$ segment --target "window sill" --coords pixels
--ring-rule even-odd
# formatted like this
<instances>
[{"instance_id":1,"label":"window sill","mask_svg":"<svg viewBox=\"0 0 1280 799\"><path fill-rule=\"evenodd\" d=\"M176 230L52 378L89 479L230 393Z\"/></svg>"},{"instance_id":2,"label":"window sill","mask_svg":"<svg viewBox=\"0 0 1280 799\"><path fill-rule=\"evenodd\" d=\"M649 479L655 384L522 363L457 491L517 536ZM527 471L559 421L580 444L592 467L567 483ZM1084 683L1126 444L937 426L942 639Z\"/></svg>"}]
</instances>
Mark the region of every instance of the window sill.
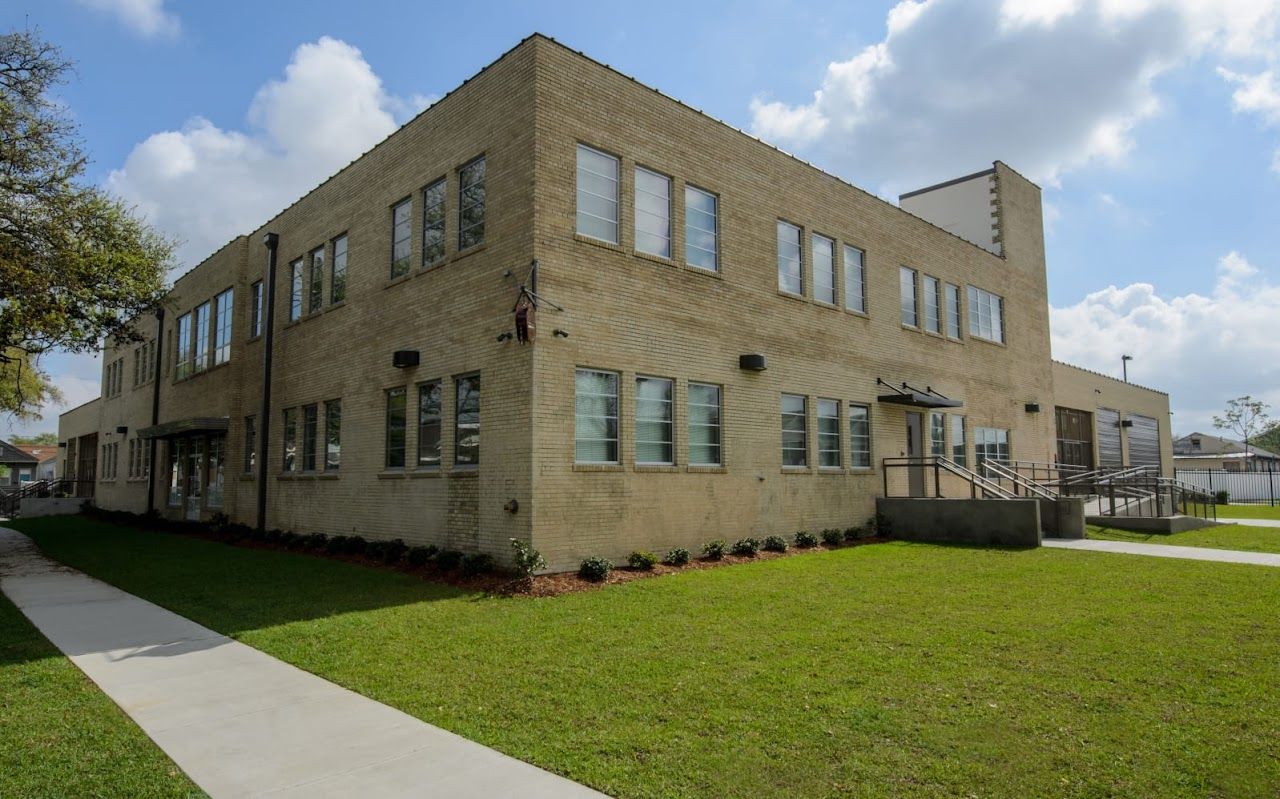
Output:
<instances>
[{"instance_id":1,"label":"window sill","mask_svg":"<svg viewBox=\"0 0 1280 799\"><path fill-rule=\"evenodd\" d=\"M276 479L279 481L289 481L298 479L299 475L295 473L289 472L281 472L276 475Z\"/></svg>"},{"instance_id":2,"label":"window sill","mask_svg":"<svg viewBox=\"0 0 1280 799\"><path fill-rule=\"evenodd\" d=\"M809 474L813 473L812 467L806 466L783 466L781 469L781 473L786 474Z\"/></svg>"},{"instance_id":3,"label":"window sill","mask_svg":"<svg viewBox=\"0 0 1280 799\"><path fill-rule=\"evenodd\" d=\"M575 472L620 472L624 471L624 467L620 464L612 464L574 463L572 469Z\"/></svg>"},{"instance_id":4,"label":"window sill","mask_svg":"<svg viewBox=\"0 0 1280 799\"><path fill-rule=\"evenodd\" d=\"M717 474L728 474L727 466L719 465L687 465L684 470L688 473Z\"/></svg>"},{"instance_id":5,"label":"window sill","mask_svg":"<svg viewBox=\"0 0 1280 799\"><path fill-rule=\"evenodd\" d=\"M658 255L637 250L632 250L631 255L637 258L666 266L679 268L679 264L669 257Z\"/></svg>"},{"instance_id":6,"label":"window sill","mask_svg":"<svg viewBox=\"0 0 1280 799\"><path fill-rule=\"evenodd\" d=\"M777 292L778 296L787 299L805 303L809 303L810 301L807 297L801 294L797 294L780 289L778 289Z\"/></svg>"},{"instance_id":7,"label":"window sill","mask_svg":"<svg viewBox=\"0 0 1280 799\"><path fill-rule=\"evenodd\" d=\"M611 242L579 233L574 233L574 240L583 243L620 253L625 254L623 247L618 243Z\"/></svg>"},{"instance_id":8,"label":"window sill","mask_svg":"<svg viewBox=\"0 0 1280 799\"><path fill-rule=\"evenodd\" d=\"M314 478L318 480L338 480L340 477L340 472L336 470L329 470L327 471L321 472L314 475Z\"/></svg>"},{"instance_id":9,"label":"window sill","mask_svg":"<svg viewBox=\"0 0 1280 799\"><path fill-rule=\"evenodd\" d=\"M438 259L430 263L420 265L415 274L421 275L437 271L441 269L450 262L450 258L446 256Z\"/></svg>"},{"instance_id":10,"label":"window sill","mask_svg":"<svg viewBox=\"0 0 1280 799\"><path fill-rule=\"evenodd\" d=\"M405 283L413 277L415 273L414 270L410 270L404 274L389 278L384 284L383 287L385 289Z\"/></svg>"},{"instance_id":11,"label":"window sill","mask_svg":"<svg viewBox=\"0 0 1280 799\"><path fill-rule=\"evenodd\" d=\"M448 260L450 264L484 251L488 246L488 242L481 242L481 243L473 245L465 249L456 251Z\"/></svg>"},{"instance_id":12,"label":"window sill","mask_svg":"<svg viewBox=\"0 0 1280 799\"><path fill-rule=\"evenodd\" d=\"M875 476L876 472L872 467L849 467L848 472L851 475L866 476Z\"/></svg>"},{"instance_id":13,"label":"window sill","mask_svg":"<svg viewBox=\"0 0 1280 799\"><path fill-rule=\"evenodd\" d=\"M818 467L818 474L832 476L842 476L847 473L844 467Z\"/></svg>"},{"instance_id":14,"label":"window sill","mask_svg":"<svg viewBox=\"0 0 1280 799\"><path fill-rule=\"evenodd\" d=\"M479 476L479 469L478 465L463 465L453 467L448 473L449 478L473 478Z\"/></svg>"},{"instance_id":15,"label":"window sill","mask_svg":"<svg viewBox=\"0 0 1280 799\"><path fill-rule=\"evenodd\" d=\"M441 478L445 474L438 468L420 468L408 472L408 476L415 479L426 478Z\"/></svg>"},{"instance_id":16,"label":"window sill","mask_svg":"<svg viewBox=\"0 0 1280 799\"><path fill-rule=\"evenodd\" d=\"M720 280L724 279L721 268L711 269L691 264L686 261L680 264L681 268L685 271L711 278Z\"/></svg>"},{"instance_id":17,"label":"window sill","mask_svg":"<svg viewBox=\"0 0 1280 799\"><path fill-rule=\"evenodd\" d=\"M252 473L240 473L237 477L238 480L243 482L252 481L256 479L256 474Z\"/></svg>"},{"instance_id":18,"label":"window sill","mask_svg":"<svg viewBox=\"0 0 1280 799\"><path fill-rule=\"evenodd\" d=\"M377 479L393 479L397 480L406 478L406 473L402 470L390 470L377 473Z\"/></svg>"},{"instance_id":19,"label":"window sill","mask_svg":"<svg viewBox=\"0 0 1280 799\"><path fill-rule=\"evenodd\" d=\"M244 341L245 344L249 344L256 343L262 340L262 334L258 334L250 337Z\"/></svg>"},{"instance_id":20,"label":"window sill","mask_svg":"<svg viewBox=\"0 0 1280 799\"><path fill-rule=\"evenodd\" d=\"M346 307L347 301L344 299L340 301L331 303L324 308L324 313L327 313Z\"/></svg>"},{"instance_id":21,"label":"window sill","mask_svg":"<svg viewBox=\"0 0 1280 799\"><path fill-rule=\"evenodd\" d=\"M993 340L970 334L969 340L974 341L993 346L1003 348L1007 348L1007 343Z\"/></svg>"},{"instance_id":22,"label":"window sill","mask_svg":"<svg viewBox=\"0 0 1280 799\"><path fill-rule=\"evenodd\" d=\"M815 306L833 310L840 310L840 306L834 302L830 302L823 300L815 299L812 301Z\"/></svg>"},{"instance_id":23,"label":"window sill","mask_svg":"<svg viewBox=\"0 0 1280 799\"><path fill-rule=\"evenodd\" d=\"M847 314L855 317L869 320L869 314L865 311L860 311L848 308L843 308L844 312Z\"/></svg>"},{"instance_id":24,"label":"window sill","mask_svg":"<svg viewBox=\"0 0 1280 799\"><path fill-rule=\"evenodd\" d=\"M633 466L635 472L666 473L676 473L681 471L680 467L674 464L644 464L638 463Z\"/></svg>"}]
</instances>

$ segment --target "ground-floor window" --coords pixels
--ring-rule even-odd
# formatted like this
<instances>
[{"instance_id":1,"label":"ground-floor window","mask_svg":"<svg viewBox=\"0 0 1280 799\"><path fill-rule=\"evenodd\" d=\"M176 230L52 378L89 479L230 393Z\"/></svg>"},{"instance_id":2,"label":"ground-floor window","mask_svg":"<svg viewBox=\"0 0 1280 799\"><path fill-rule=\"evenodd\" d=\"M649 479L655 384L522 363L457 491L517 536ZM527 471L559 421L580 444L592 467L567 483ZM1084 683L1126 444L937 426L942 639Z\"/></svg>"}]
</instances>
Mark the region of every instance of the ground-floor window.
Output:
<instances>
[{"instance_id":1,"label":"ground-floor window","mask_svg":"<svg viewBox=\"0 0 1280 799\"><path fill-rule=\"evenodd\" d=\"M456 385L455 446L454 466L475 466L479 464L480 447L480 375L473 375L457 378Z\"/></svg>"},{"instance_id":2,"label":"ground-floor window","mask_svg":"<svg viewBox=\"0 0 1280 799\"><path fill-rule=\"evenodd\" d=\"M282 460L282 471L291 472L297 468L297 408L288 408L283 411L283 422L282 437L283 441Z\"/></svg>"},{"instance_id":3,"label":"ground-floor window","mask_svg":"<svg viewBox=\"0 0 1280 799\"><path fill-rule=\"evenodd\" d=\"M438 379L418 386L418 468L435 469L440 466L442 454L442 382Z\"/></svg>"},{"instance_id":4,"label":"ground-floor window","mask_svg":"<svg viewBox=\"0 0 1280 799\"><path fill-rule=\"evenodd\" d=\"M316 470L318 423L318 408L314 403L302 407L302 471L310 472Z\"/></svg>"},{"instance_id":5,"label":"ground-floor window","mask_svg":"<svg viewBox=\"0 0 1280 799\"><path fill-rule=\"evenodd\" d=\"M807 467L807 398L801 395L783 394L781 400L781 429L782 463L783 467Z\"/></svg>"},{"instance_id":6,"label":"ground-floor window","mask_svg":"<svg viewBox=\"0 0 1280 799\"><path fill-rule=\"evenodd\" d=\"M253 416L247 416L244 420L244 438L243 471L246 473L251 473L255 470L256 456L256 418Z\"/></svg>"},{"instance_id":7,"label":"ground-floor window","mask_svg":"<svg viewBox=\"0 0 1280 799\"><path fill-rule=\"evenodd\" d=\"M224 483L225 437L221 435L209 437L208 444L208 461L206 471L207 478L206 501L206 506L210 508L219 508L223 506Z\"/></svg>"},{"instance_id":8,"label":"ground-floor window","mask_svg":"<svg viewBox=\"0 0 1280 799\"><path fill-rule=\"evenodd\" d=\"M166 505L170 507L180 507L182 503L182 497L181 466L184 455L181 440L170 440L167 445L169 478L168 494Z\"/></svg>"},{"instance_id":9,"label":"ground-floor window","mask_svg":"<svg viewBox=\"0 0 1280 799\"><path fill-rule=\"evenodd\" d=\"M694 465L705 465L718 466L723 464L721 445L721 390L719 386L707 384L690 383L688 388L689 446L689 464Z\"/></svg>"},{"instance_id":10,"label":"ground-floor window","mask_svg":"<svg viewBox=\"0 0 1280 799\"><path fill-rule=\"evenodd\" d=\"M817 429L818 463L820 467L837 468L842 466L840 434L840 404L838 400L817 399Z\"/></svg>"},{"instance_id":11,"label":"ground-floor window","mask_svg":"<svg viewBox=\"0 0 1280 799\"><path fill-rule=\"evenodd\" d=\"M850 436L851 467L856 468L871 468L871 446L870 411L868 406L857 404L849 404L848 409Z\"/></svg>"},{"instance_id":12,"label":"ground-floor window","mask_svg":"<svg viewBox=\"0 0 1280 799\"><path fill-rule=\"evenodd\" d=\"M1009 433L1007 429L980 427L974 427L973 431L975 462L981 474L981 468L985 461L990 460L1005 462L1009 461Z\"/></svg>"},{"instance_id":13,"label":"ground-floor window","mask_svg":"<svg viewBox=\"0 0 1280 799\"><path fill-rule=\"evenodd\" d=\"M950 419L951 425L951 439L952 461L963 467L967 467L965 423L964 416L952 415Z\"/></svg>"},{"instance_id":14,"label":"ground-floor window","mask_svg":"<svg viewBox=\"0 0 1280 799\"><path fill-rule=\"evenodd\" d=\"M618 464L618 410L618 373L586 369L577 369L575 375L575 459L577 463L592 464Z\"/></svg>"},{"instance_id":15,"label":"ground-floor window","mask_svg":"<svg viewBox=\"0 0 1280 799\"><path fill-rule=\"evenodd\" d=\"M324 467L325 471L334 471L340 469L341 453L341 421L342 411L341 400L333 400L325 402L325 456Z\"/></svg>"},{"instance_id":16,"label":"ground-floor window","mask_svg":"<svg viewBox=\"0 0 1280 799\"><path fill-rule=\"evenodd\" d=\"M385 467L395 469L403 468L405 464L406 432L406 390L402 386L386 391L385 452Z\"/></svg>"},{"instance_id":17,"label":"ground-floor window","mask_svg":"<svg viewBox=\"0 0 1280 799\"><path fill-rule=\"evenodd\" d=\"M674 463L672 410L673 398L673 382L669 379L646 377L637 377L636 384L635 460L637 464L669 465Z\"/></svg>"},{"instance_id":18,"label":"ground-floor window","mask_svg":"<svg viewBox=\"0 0 1280 799\"><path fill-rule=\"evenodd\" d=\"M929 416L930 455L942 457L946 455L945 426L945 418L944 414L936 412L931 412Z\"/></svg>"}]
</instances>

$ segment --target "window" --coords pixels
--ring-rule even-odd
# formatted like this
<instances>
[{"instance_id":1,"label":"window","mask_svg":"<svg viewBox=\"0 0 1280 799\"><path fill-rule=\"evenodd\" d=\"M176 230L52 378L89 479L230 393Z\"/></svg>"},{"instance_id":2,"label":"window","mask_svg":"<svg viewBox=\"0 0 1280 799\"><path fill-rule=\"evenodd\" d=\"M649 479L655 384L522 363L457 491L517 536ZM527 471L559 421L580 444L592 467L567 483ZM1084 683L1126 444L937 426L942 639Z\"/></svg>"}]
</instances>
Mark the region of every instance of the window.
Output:
<instances>
[{"instance_id":1,"label":"window","mask_svg":"<svg viewBox=\"0 0 1280 799\"><path fill-rule=\"evenodd\" d=\"M419 411L418 430L418 459L417 463L419 468L437 468L441 465L442 447L442 382L437 380L419 385L418 398Z\"/></svg>"},{"instance_id":2,"label":"window","mask_svg":"<svg viewBox=\"0 0 1280 799\"><path fill-rule=\"evenodd\" d=\"M462 167L459 171L459 251L485 242L485 213L486 199L485 186L486 164L483 156Z\"/></svg>"},{"instance_id":3,"label":"window","mask_svg":"<svg viewBox=\"0 0 1280 799\"><path fill-rule=\"evenodd\" d=\"M255 470L256 460L257 433L256 426L256 416L246 416L244 420L244 448L242 464L243 472L251 473Z\"/></svg>"},{"instance_id":4,"label":"window","mask_svg":"<svg viewBox=\"0 0 1280 799\"><path fill-rule=\"evenodd\" d=\"M967 467L965 425L964 416L952 415L950 419L951 425L951 460L962 467Z\"/></svg>"},{"instance_id":5,"label":"window","mask_svg":"<svg viewBox=\"0 0 1280 799\"><path fill-rule=\"evenodd\" d=\"M782 394L781 403L782 461L783 467L807 467L807 398L799 395Z\"/></svg>"},{"instance_id":6,"label":"window","mask_svg":"<svg viewBox=\"0 0 1280 799\"><path fill-rule=\"evenodd\" d=\"M194 364L193 368L195 372L200 372L209 367L209 342L210 302L204 302L194 310Z\"/></svg>"},{"instance_id":7,"label":"window","mask_svg":"<svg viewBox=\"0 0 1280 799\"><path fill-rule=\"evenodd\" d=\"M803 295L803 283L801 241L801 229L784 221L777 221L778 272L779 290L793 294Z\"/></svg>"},{"instance_id":8,"label":"window","mask_svg":"<svg viewBox=\"0 0 1280 799\"><path fill-rule=\"evenodd\" d=\"M918 325L916 290L917 275L915 271L906 267L900 267L901 324L913 327Z\"/></svg>"},{"instance_id":9,"label":"window","mask_svg":"<svg viewBox=\"0 0 1280 799\"><path fill-rule=\"evenodd\" d=\"M401 387L391 389L386 392L385 451L385 466L390 469L399 469L405 466L406 431L406 389Z\"/></svg>"},{"instance_id":10,"label":"window","mask_svg":"<svg viewBox=\"0 0 1280 799\"><path fill-rule=\"evenodd\" d=\"M1008 433L1006 429L975 427L973 431L973 444L976 466L980 475L984 473L983 465L985 461L990 460L1005 462L1009 461L1009 452Z\"/></svg>"},{"instance_id":11,"label":"window","mask_svg":"<svg viewBox=\"0 0 1280 799\"><path fill-rule=\"evenodd\" d=\"M141 367L143 360L142 351L142 347L137 347L134 349L133 370L133 376L132 383L133 387L137 387L140 383Z\"/></svg>"},{"instance_id":12,"label":"window","mask_svg":"<svg viewBox=\"0 0 1280 799\"><path fill-rule=\"evenodd\" d=\"M840 434L840 404L837 400L817 399L817 428L818 466L824 468L838 468L842 466Z\"/></svg>"},{"instance_id":13,"label":"window","mask_svg":"<svg viewBox=\"0 0 1280 799\"><path fill-rule=\"evenodd\" d=\"M394 278L404 275L409 271L411 251L411 217L412 203L411 199L405 199L392 207L392 240L390 277Z\"/></svg>"},{"instance_id":14,"label":"window","mask_svg":"<svg viewBox=\"0 0 1280 799\"><path fill-rule=\"evenodd\" d=\"M618 463L618 377L616 373L584 369L577 369L575 375L575 460L579 463Z\"/></svg>"},{"instance_id":15,"label":"window","mask_svg":"<svg viewBox=\"0 0 1280 799\"><path fill-rule=\"evenodd\" d=\"M940 284L937 278L925 276L923 281L924 297L924 315L925 327L926 331L941 334Z\"/></svg>"},{"instance_id":16,"label":"window","mask_svg":"<svg viewBox=\"0 0 1280 799\"><path fill-rule=\"evenodd\" d=\"M946 336L955 339L960 339L960 318L961 314L960 301L960 294L958 286L947 283L945 289Z\"/></svg>"},{"instance_id":17,"label":"window","mask_svg":"<svg viewBox=\"0 0 1280 799\"><path fill-rule=\"evenodd\" d=\"M864 252L846 244L843 249L843 259L845 307L849 310L865 313L866 309L865 299L866 291L864 261Z\"/></svg>"},{"instance_id":18,"label":"window","mask_svg":"<svg viewBox=\"0 0 1280 799\"><path fill-rule=\"evenodd\" d=\"M181 505L183 491L181 480L180 464L183 460L182 445L182 440L170 440L167 445L167 453L169 473L168 491L166 501L167 507L177 507Z\"/></svg>"},{"instance_id":19,"label":"window","mask_svg":"<svg viewBox=\"0 0 1280 799\"><path fill-rule=\"evenodd\" d=\"M303 281L302 272L303 262L300 258L290 263L290 291L289 320L294 321L298 320L302 314Z\"/></svg>"},{"instance_id":20,"label":"window","mask_svg":"<svg viewBox=\"0 0 1280 799\"><path fill-rule=\"evenodd\" d=\"M457 378L456 385L455 443L454 466L475 466L479 464L480 447L480 375Z\"/></svg>"},{"instance_id":21,"label":"window","mask_svg":"<svg viewBox=\"0 0 1280 799\"><path fill-rule=\"evenodd\" d=\"M969 334L973 336L997 342L1003 343L1003 302L1001 297L969 285L968 292Z\"/></svg>"},{"instance_id":22,"label":"window","mask_svg":"<svg viewBox=\"0 0 1280 799\"><path fill-rule=\"evenodd\" d=\"M191 337L191 314L184 314L178 318L176 331L176 379L184 378L191 373L192 364Z\"/></svg>"},{"instance_id":23,"label":"window","mask_svg":"<svg viewBox=\"0 0 1280 799\"><path fill-rule=\"evenodd\" d=\"M689 465L718 466L723 465L721 446L721 390L719 386L707 384L690 383L688 388L689 446Z\"/></svg>"},{"instance_id":24,"label":"window","mask_svg":"<svg viewBox=\"0 0 1280 799\"><path fill-rule=\"evenodd\" d=\"M210 437L208 441L208 466L206 476L206 506L212 508L221 508L223 504L224 484L225 436L219 435Z\"/></svg>"},{"instance_id":25,"label":"window","mask_svg":"<svg viewBox=\"0 0 1280 799\"><path fill-rule=\"evenodd\" d=\"M128 439L128 446L127 471L127 477L131 479L136 476L137 460L137 439Z\"/></svg>"},{"instance_id":26,"label":"window","mask_svg":"<svg viewBox=\"0 0 1280 799\"><path fill-rule=\"evenodd\" d=\"M324 471L335 471L340 468L341 450L341 423L342 411L341 400L331 400L324 403L325 415L325 448Z\"/></svg>"},{"instance_id":27,"label":"window","mask_svg":"<svg viewBox=\"0 0 1280 799\"><path fill-rule=\"evenodd\" d=\"M712 271L718 271L718 199L716 195L691 186L685 185L685 240L686 248L685 259L689 265Z\"/></svg>"},{"instance_id":28,"label":"window","mask_svg":"<svg viewBox=\"0 0 1280 799\"><path fill-rule=\"evenodd\" d=\"M302 407L302 471L312 472L316 469L318 414L318 408L314 403Z\"/></svg>"},{"instance_id":29,"label":"window","mask_svg":"<svg viewBox=\"0 0 1280 799\"><path fill-rule=\"evenodd\" d=\"M815 234L811 236L814 299L832 304L836 304L835 265L835 242L831 239Z\"/></svg>"},{"instance_id":30,"label":"window","mask_svg":"<svg viewBox=\"0 0 1280 799\"><path fill-rule=\"evenodd\" d=\"M671 255L670 226L670 193L671 183L670 178L640 167L635 168L635 247L638 251L667 258Z\"/></svg>"},{"instance_id":31,"label":"window","mask_svg":"<svg viewBox=\"0 0 1280 799\"><path fill-rule=\"evenodd\" d=\"M229 288L215 297L216 309L213 361L214 365L229 362L231 351L231 337L234 299L233 289Z\"/></svg>"},{"instance_id":32,"label":"window","mask_svg":"<svg viewBox=\"0 0 1280 799\"><path fill-rule=\"evenodd\" d=\"M577 233L615 244L619 244L618 229L619 163L617 158L579 144L577 150L577 204L576 229Z\"/></svg>"},{"instance_id":33,"label":"window","mask_svg":"<svg viewBox=\"0 0 1280 799\"><path fill-rule=\"evenodd\" d=\"M143 478L149 477L151 469L152 439L139 440L139 476Z\"/></svg>"},{"instance_id":34,"label":"window","mask_svg":"<svg viewBox=\"0 0 1280 799\"><path fill-rule=\"evenodd\" d=\"M637 464L651 464L668 465L674 463L672 405L672 381L667 379L644 377L638 377L636 381L635 460Z\"/></svg>"},{"instance_id":35,"label":"window","mask_svg":"<svg viewBox=\"0 0 1280 799\"><path fill-rule=\"evenodd\" d=\"M262 281L255 281L251 287L251 328L250 337L256 337L261 335L263 322L263 285Z\"/></svg>"},{"instance_id":36,"label":"window","mask_svg":"<svg viewBox=\"0 0 1280 799\"><path fill-rule=\"evenodd\" d=\"M283 411L283 419L282 436L283 440L282 463L282 471L291 472L296 469L297 439L297 408L288 408Z\"/></svg>"},{"instance_id":37,"label":"window","mask_svg":"<svg viewBox=\"0 0 1280 799\"><path fill-rule=\"evenodd\" d=\"M347 273L348 247L348 241L346 233L332 239L333 257L331 268L331 303L336 304L345 301Z\"/></svg>"},{"instance_id":38,"label":"window","mask_svg":"<svg viewBox=\"0 0 1280 799\"><path fill-rule=\"evenodd\" d=\"M848 408L850 436L851 467L865 469L871 467L870 411L868 406L857 404L850 404Z\"/></svg>"},{"instance_id":39,"label":"window","mask_svg":"<svg viewBox=\"0 0 1280 799\"><path fill-rule=\"evenodd\" d=\"M441 262L446 252L445 230L446 216L446 180L441 178L422 190L423 213L422 254L422 265L427 266Z\"/></svg>"},{"instance_id":40,"label":"window","mask_svg":"<svg viewBox=\"0 0 1280 799\"><path fill-rule=\"evenodd\" d=\"M930 455L935 456L945 457L946 453L945 430L945 418L944 414L932 411L929 415L929 429Z\"/></svg>"},{"instance_id":41,"label":"window","mask_svg":"<svg viewBox=\"0 0 1280 799\"><path fill-rule=\"evenodd\" d=\"M308 293L307 314L316 313L322 309L323 301L323 276L325 256L325 248L321 246L312 251L310 255L310 263L308 277Z\"/></svg>"}]
</instances>

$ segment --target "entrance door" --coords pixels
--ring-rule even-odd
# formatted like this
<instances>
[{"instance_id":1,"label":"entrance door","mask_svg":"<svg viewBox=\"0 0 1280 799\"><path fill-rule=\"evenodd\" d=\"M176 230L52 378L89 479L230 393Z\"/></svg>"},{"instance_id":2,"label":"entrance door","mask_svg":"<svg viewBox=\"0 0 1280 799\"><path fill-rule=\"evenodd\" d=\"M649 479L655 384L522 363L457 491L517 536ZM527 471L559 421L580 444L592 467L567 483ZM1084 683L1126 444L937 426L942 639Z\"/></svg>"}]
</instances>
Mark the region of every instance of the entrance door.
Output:
<instances>
[{"instance_id":1,"label":"entrance door","mask_svg":"<svg viewBox=\"0 0 1280 799\"><path fill-rule=\"evenodd\" d=\"M186 504L185 517L190 520L199 520L202 506L204 470L204 440L200 438L191 438L187 448L186 491Z\"/></svg>"},{"instance_id":2,"label":"entrance door","mask_svg":"<svg viewBox=\"0 0 1280 799\"><path fill-rule=\"evenodd\" d=\"M1093 415L1085 411L1062 407L1056 407L1056 418L1058 461L1060 465L1078 466L1087 471L1093 469Z\"/></svg>"},{"instance_id":3,"label":"entrance door","mask_svg":"<svg viewBox=\"0 0 1280 799\"><path fill-rule=\"evenodd\" d=\"M922 457L924 452L923 443L923 419L922 414L915 412L906 412L907 456L917 463ZM909 495L913 497L925 497L925 482L924 467L921 462L920 465L913 465L908 469L909 479Z\"/></svg>"}]
</instances>

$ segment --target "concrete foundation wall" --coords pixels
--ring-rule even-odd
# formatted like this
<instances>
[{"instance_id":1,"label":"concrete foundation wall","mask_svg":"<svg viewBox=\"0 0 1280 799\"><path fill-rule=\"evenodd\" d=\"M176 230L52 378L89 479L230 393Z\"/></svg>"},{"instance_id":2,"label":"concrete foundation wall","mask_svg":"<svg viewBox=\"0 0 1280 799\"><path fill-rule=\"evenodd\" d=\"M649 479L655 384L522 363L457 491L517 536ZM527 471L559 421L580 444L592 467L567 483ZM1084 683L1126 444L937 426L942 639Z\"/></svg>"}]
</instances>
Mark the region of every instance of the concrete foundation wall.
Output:
<instances>
[{"instance_id":1,"label":"concrete foundation wall","mask_svg":"<svg viewBox=\"0 0 1280 799\"><path fill-rule=\"evenodd\" d=\"M1118 516L1088 516L1087 523L1103 527L1140 532L1160 533L1164 534L1182 532L1220 525L1222 523L1189 516L1178 515L1176 516L1148 517Z\"/></svg>"},{"instance_id":2,"label":"concrete foundation wall","mask_svg":"<svg viewBox=\"0 0 1280 799\"><path fill-rule=\"evenodd\" d=\"M74 515L81 511L86 500L82 498L68 497L30 497L21 499L19 507L19 516L26 518L56 515Z\"/></svg>"},{"instance_id":3,"label":"concrete foundation wall","mask_svg":"<svg viewBox=\"0 0 1280 799\"><path fill-rule=\"evenodd\" d=\"M1041 521L1043 533L1051 537L1081 539L1085 538L1085 502L1084 498L1065 497L1054 500L1039 499L1041 507Z\"/></svg>"},{"instance_id":4,"label":"concrete foundation wall","mask_svg":"<svg viewBox=\"0 0 1280 799\"><path fill-rule=\"evenodd\" d=\"M1034 499L995 500L962 499L877 498L877 511L890 519L893 537L906 540L973 544L1035 547L1041 545L1041 509L1039 501Z\"/></svg>"}]
</instances>

